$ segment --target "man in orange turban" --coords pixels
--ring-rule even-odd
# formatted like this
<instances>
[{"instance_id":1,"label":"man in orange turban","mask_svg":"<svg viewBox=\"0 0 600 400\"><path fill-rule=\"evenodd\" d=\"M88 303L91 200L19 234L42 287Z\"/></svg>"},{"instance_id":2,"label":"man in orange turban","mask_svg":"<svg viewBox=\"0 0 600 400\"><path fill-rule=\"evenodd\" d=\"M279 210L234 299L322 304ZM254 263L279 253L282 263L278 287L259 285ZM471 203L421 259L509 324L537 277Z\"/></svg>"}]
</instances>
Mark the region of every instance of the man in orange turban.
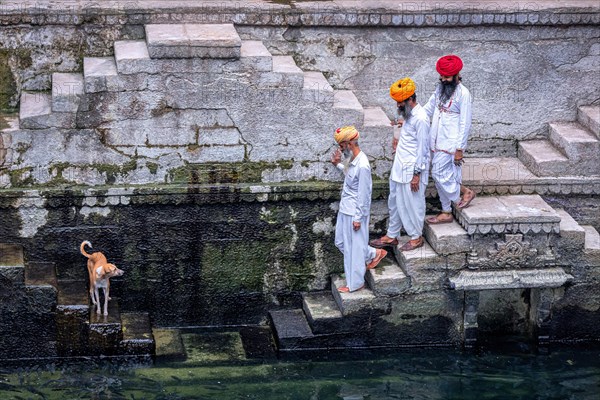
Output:
<instances>
[{"instance_id":1,"label":"man in orange turban","mask_svg":"<svg viewBox=\"0 0 600 400\"><path fill-rule=\"evenodd\" d=\"M402 227L411 239L401 247L400 251L409 251L423 246L424 242L422 235L426 208L425 193L428 181L429 161L429 137L430 121L422 106L417 103L416 87L411 78L402 78L390 86L390 95L397 103L399 114L404 121L399 136L394 138L395 155L390 176L390 191L388 199L389 216L388 229L385 236L370 242L371 246L378 248L397 245Z\"/></svg>"},{"instance_id":2,"label":"man in orange turban","mask_svg":"<svg viewBox=\"0 0 600 400\"><path fill-rule=\"evenodd\" d=\"M358 140L360 135L354 126L346 126L335 131L334 138L339 145L339 149L332 155L331 161L336 167L344 172L345 176L336 223L335 244L343 254L346 285L337 289L342 293L353 292L364 288L365 283L364 276L367 268L375 268L381 260L387 255L386 251L368 246L368 234L372 187L371 168L368 158L360 149ZM350 161L346 168L341 161L342 151Z\"/></svg>"},{"instance_id":3,"label":"man in orange turban","mask_svg":"<svg viewBox=\"0 0 600 400\"><path fill-rule=\"evenodd\" d=\"M463 66L462 60L457 55L447 55L439 59L436 64L436 69L440 76L438 85L424 108L431 120L430 139L430 146L433 153L431 173L436 186L442 207L442 212L436 216L429 217L425 220L431 224L447 223L452 222L452 203L461 208L467 207L475 197L474 191L462 185L462 175L461 166L463 162L463 152L466 148L471 126L472 114L471 115L472 99L470 92L461 82L460 72Z\"/></svg>"}]
</instances>

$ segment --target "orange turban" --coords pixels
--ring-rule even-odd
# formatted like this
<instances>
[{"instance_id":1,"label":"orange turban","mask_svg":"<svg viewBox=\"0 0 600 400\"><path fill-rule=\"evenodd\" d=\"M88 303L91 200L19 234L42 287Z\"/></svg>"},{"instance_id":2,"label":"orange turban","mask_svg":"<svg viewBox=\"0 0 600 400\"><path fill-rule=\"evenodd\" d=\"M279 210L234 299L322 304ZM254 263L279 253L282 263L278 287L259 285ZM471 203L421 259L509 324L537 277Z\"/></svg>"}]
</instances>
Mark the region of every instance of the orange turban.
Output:
<instances>
[{"instance_id":1,"label":"orange turban","mask_svg":"<svg viewBox=\"0 0 600 400\"><path fill-rule=\"evenodd\" d=\"M463 62L458 56L454 55L447 55L442 57L437 61L436 65L436 69L439 74L445 76L452 76L456 75L460 72L463 67Z\"/></svg>"},{"instance_id":2,"label":"orange turban","mask_svg":"<svg viewBox=\"0 0 600 400\"><path fill-rule=\"evenodd\" d=\"M359 138L359 133L354 126L345 126L347 127L338 128L334 134L334 138L338 144L344 142L348 142Z\"/></svg>"},{"instance_id":3,"label":"orange turban","mask_svg":"<svg viewBox=\"0 0 600 400\"><path fill-rule=\"evenodd\" d=\"M416 86L413 80L407 77L397 81L391 85L390 90L390 95L395 101L400 102L404 101L410 97L414 94L416 90Z\"/></svg>"}]
</instances>

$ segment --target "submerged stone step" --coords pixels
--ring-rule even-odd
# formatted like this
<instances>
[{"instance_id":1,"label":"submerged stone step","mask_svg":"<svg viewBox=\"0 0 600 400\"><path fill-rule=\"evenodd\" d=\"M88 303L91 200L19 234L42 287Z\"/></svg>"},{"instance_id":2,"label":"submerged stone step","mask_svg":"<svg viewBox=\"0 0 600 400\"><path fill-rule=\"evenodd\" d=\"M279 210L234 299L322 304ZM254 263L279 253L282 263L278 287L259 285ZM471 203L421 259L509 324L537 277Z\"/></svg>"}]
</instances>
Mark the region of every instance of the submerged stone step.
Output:
<instances>
[{"instance_id":1,"label":"submerged stone step","mask_svg":"<svg viewBox=\"0 0 600 400\"><path fill-rule=\"evenodd\" d=\"M23 253L23 249L21 245L0 243L0 275L4 279L6 279L14 285L22 286L25 281L25 269Z\"/></svg>"},{"instance_id":2,"label":"submerged stone step","mask_svg":"<svg viewBox=\"0 0 600 400\"><path fill-rule=\"evenodd\" d=\"M186 354L180 331L177 329L155 328L151 330L155 341L155 355L157 360L168 361L180 361L186 359Z\"/></svg>"},{"instance_id":3,"label":"submerged stone step","mask_svg":"<svg viewBox=\"0 0 600 400\"><path fill-rule=\"evenodd\" d=\"M311 328L313 333L324 333L331 332L341 327L342 321L342 314L331 293L332 292L318 292L304 293L302 294L303 302L303 309L307 320Z\"/></svg>"},{"instance_id":4,"label":"submerged stone step","mask_svg":"<svg viewBox=\"0 0 600 400\"><path fill-rule=\"evenodd\" d=\"M52 73L52 112L76 113L79 106L80 99L84 92L84 79L83 74L77 73Z\"/></svg>"},{"instance_id":5,"label":"submerged stone step","mask_svg":"<svg viewBox=\"0 0 600 400\"><path fill-rule=\"evenodd\" d=\"M549 233L560 233L560 216L538 195L510 195L508 196L488 196L476 198L469 207L455 210L455 216L463 228L470 234L478 233L484 235L488 233L538 233L542 232Z\"/></svg>"},{"instance_id":6,"label":"submerged stone step","mask_svg":"<svg viewBox=\"0 0 600 400\"><path fill-rule=\"evenodd\" d=\"M118 354L120 347L120 343L123 337L121 317L117 298L113 297L108 303L108 316L96 313L96 306L92 305L89 310L89 326L88 347L91 355L113 355ZM101 293L101 312L103 312L103 296Z\"/></svg>"},{"instance_id":7,"label":"submerged stone step","mask_svg":"<svg viewBox=\"0 0 600 400\"><path fill-rule=\"evenodd\" d=\"M370 311L384 312L388 312L389 303L386 297L376 297L372 290L366 287L357 291L346 293L340 293L337 289L346 285L345 279L339 275L333 275L331 278L331 288L333 296L341 312L344 317L354 314L359 314L363 312L372 312Z\"/></svg>"},{"instance_id":8,"label":"submerged stone step","mask_svg":"<svg viewBox=\"0 0 600 400\"><path fill-rule=\"evenodd\" d=\"M151 58L216 58L235 59L240 58L240 49L242 42L233 24L151 24L145 25L146 39L149 53Z\"/></svg>"},{"instance_id":9,"label":"submerged stone step","mask_svg":"<svg viewBox=\"0 0 600 400\"><path fill-rule=\"evenodd\" d=\"M283 349L291 349L301 347L302 341L310 339L314 337L313 333L308 323L303 310L297 309L292 310L274 310L269 312L275 334L276 339L278 343L278 348Z\"/></svg>"},{"instance_id":10,"label":"submerged stone step","mask_svg":"<svg viewBox=\"0 0 600 400\"><path fill-rule=\"evenodd\" d=\"M596 138L600 139L600 106L579 106L577 114L577 119L581 124L592 132L596 137Z\"/></svg>"},{"instance_id":11,"label":"submerged stone step","mask_svg":"<svg viewBox=\"0 0 600 400\"><path fill-rule=\"evenodd\" d=\"M578 175L595 175L600 174L600 142L596 136L586 130L583 126L578 123L552 123L550 126L550 141L567 156L578 173Z\"/></svg>"},{"instance_id":12,"label":"submerged stone step","mask_svg":"<svg viewBox=\"0 0 600 400\"><path fill-rule=\"evenodd\" d=\"M241 336L239 332L223 332L207 331L198 333L182 333L181 336L186 355L185 365L201 365L205 365L239 362L243 362L247 360Z\"/></svg>"},{"instance_id":13,"label":"submerged stone step","mask_svg":"<svg viewBox=\"0 0 600 400\"><path fill-rule=\"evenodd\" d=\"M334 90L333 89L325 77L321 72L313 71L305 71L304 76L303 99L317 103L332 103Z\"/></svg>"},{"instance_id":14,"label":"submerged stone step","mask_svg":"<svg viewBox=\"0 0 600 400\"><path fill-rule=\"evenodd\" d=\"M425 221L424 230L424 236L435 252L439 254L444 255L468 252L470 247L470 239L466 230L454 219L451 223L439 224L430 224Z\"/></svg>"},{"instance_id":15,"label":"submerged stone step","mask_svg":"<svg viewBox=\"0 0 600 400\"><path fill-rule=\"evenodd\" d=\"M411 284L410 280L398 265L393 259L393 255L387 255L378 265L375 269L367 270L365 278L370 288L372 289L375 296L396 296L405 292L410 288Z\"/></svg>"},{"instance_id":16,"label":"submerged stone step","mask_svg":"<svg viewBox=\"0 0 600 400\"><path fill-rule=\"evenodd\" d=\"M577 171L572 171L569 169L570 163L568 158L557 149L547 140L534 140L519 142L518 157L536 176L559 176L578 175Z\"/></svg>"},{"instance_id":17,"label":"submerged stone step","mask_svg":"<svg viewBox=\"0 0 600 400\"><path fill-rule=\"evenodd\" d=\"M155 351L155 347L154 338L152 334L152 330L148 313L121 313L122 333L123 338L120 344L123 353L130 355L152 355Z\"/></svg>"}]
</instances>

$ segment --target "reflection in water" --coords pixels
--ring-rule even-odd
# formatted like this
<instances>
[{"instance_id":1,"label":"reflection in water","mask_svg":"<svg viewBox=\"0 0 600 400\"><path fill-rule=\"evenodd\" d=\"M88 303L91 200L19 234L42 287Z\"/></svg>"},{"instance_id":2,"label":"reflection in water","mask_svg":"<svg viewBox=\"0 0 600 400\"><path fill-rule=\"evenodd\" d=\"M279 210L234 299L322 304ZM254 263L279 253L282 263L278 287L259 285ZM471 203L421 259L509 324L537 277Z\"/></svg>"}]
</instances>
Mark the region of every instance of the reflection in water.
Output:
<instances>
[{"instance_id":1,"label":"reflection in water","mask_svg":"<svg viewBox=\"0 0 600 400\"><path fill-rule=\"evenodd\" d=\"M0 399L224 399L297 400L344 399L348 400L403 399L583 399L598 400L600 392L600 350L567 349L554 351L547 355L483 353L478 355L461 353L453 350L415 350L343 359L315 361L269 361L217 362L198 364L188 362L157 365L149 368L107 364L100 367L85 367L81 365L60 368L24 369L0 372Z\"/></svg>"}]
</instances>

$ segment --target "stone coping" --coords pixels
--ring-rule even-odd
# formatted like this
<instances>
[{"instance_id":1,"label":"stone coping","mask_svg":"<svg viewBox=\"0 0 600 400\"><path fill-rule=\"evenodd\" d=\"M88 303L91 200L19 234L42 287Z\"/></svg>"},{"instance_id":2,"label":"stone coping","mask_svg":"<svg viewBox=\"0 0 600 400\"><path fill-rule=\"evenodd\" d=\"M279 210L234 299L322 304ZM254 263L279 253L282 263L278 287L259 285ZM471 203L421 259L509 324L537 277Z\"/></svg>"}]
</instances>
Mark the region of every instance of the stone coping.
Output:
<instances>
[{"instance_id":1,"label":"stone coping","mask_svg":"<svg viewBox=\"0 0 600 400\"><path fill-rule=\"evenodd\" d=\"M555 288L560 287L574 278L571 275L566 273L563 268L553 268L521 270L468 271L462 271L456 276L449 278L450 287L455 290L486 290L509 289L532 288Z\"/></svg>"},{"instance_id":2,"label":"stone coping","mask_svg":"<svg viewBox=\"0 0 600 400\"><path fill-rule=\"evenodd\" d=\"M583 25L600 23L600 8L596 1L579 1L491 2L472 0L424 2L384 0L359 1L350 0L314 1L308 2L289 0L270 1L266 0L227 1L219 0L170 1L120 0L93 1L7 0L0 3L0 24L5 25L26 23L37 24L73 24L94 23L109 24L188 23L234 23L239 25L288 26L340 26L344 27L387 26L415 26L419 27L436 26L440 27L506 25Z\"/></svg>"}]
</instances>

